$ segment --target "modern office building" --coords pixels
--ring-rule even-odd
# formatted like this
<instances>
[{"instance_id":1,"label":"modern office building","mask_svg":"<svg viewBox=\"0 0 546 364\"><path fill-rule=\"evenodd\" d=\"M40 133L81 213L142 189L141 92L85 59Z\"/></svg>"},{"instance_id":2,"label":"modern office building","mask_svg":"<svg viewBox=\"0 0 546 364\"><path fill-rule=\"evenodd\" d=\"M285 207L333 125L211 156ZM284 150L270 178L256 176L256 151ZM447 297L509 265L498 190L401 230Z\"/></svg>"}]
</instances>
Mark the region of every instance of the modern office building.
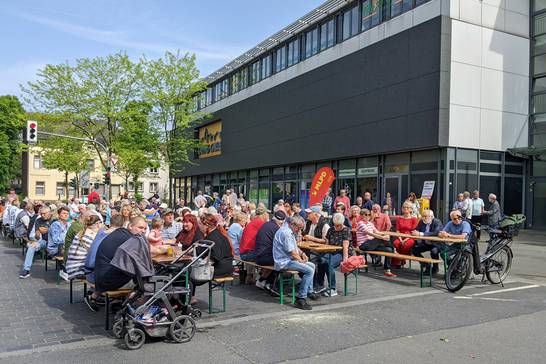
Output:
<instances>
[{"instance_id":1,"label":"modern office building","mask_svg":"<svg viewBox=\"0 0 546 364\"><path fill-rule=\"evenodd\" d=\"M537 156L529 163L532 146L546 143L544 131L545 79L532 78L546 72L545 48L546 0L330 0L272 36L206 78L209 88L196 98L199 108L210 116L196 125L195 134L206 146L195 153L193 163L177 176L174 185L177 197L191 199L197 190L216 191L232 188L256 202L261 201L270 207L279 197L307 204L308 190L315 171L324 166L330 166L336 173L335 189L348 188L352 200L370 190L375 201L381 201L389 191L399 207L411 190L420 195L425 181L436 182L430 205L444 219L458 192L479 189L485 201L489 192L496 193L506 214L527 211L532 226L545 227L546 201L546 164ZM531 181L534 185L534 195L530 193Z\"/></svg>"}]
</instances>

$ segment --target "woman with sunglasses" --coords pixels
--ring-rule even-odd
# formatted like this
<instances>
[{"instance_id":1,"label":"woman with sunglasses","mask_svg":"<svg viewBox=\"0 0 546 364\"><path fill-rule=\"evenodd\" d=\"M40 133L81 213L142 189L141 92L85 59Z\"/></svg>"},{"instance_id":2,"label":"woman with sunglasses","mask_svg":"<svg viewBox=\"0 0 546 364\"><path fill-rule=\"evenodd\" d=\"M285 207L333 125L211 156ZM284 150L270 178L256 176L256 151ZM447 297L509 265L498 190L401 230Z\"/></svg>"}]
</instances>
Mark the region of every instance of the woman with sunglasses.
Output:
<instances>
[{"instance_id":1,"label":"woman with sunglasses","mask_svg":"<svg viewBox=\"0 0 546 364\"><path fill-rule=\"evenodd\" d=\"M402 206L402 215L397 217L396 228L396 232L404 234L411 234L412 231L416 229L419 221L418 218L413 215L413 204L407 200ZM409 238L397 238L393 241L393 245L396 251L400 254L409 255L411 254L411 250L415 244L415 239ZM392 264L395 268L399 268L404 265L405 265L406 261L393 258Z\"/></svg>"},{"instance_id":2,"label":"woman with sunglasses","mask_svg":"<svg viewBox=\"0 0 546 364\"><path fill-rule=\"evenodd\" d=\"M372 221L372 215L371 211L367 209L363 209L361 212L363 219L357 224L356 239L360 250L365 251L383 251L392 253L393 249L390 245L390 236L381 233L374 225ZM392 273L390 269L391 267L391 257L385 257L384 266L385 271L384 275L388 277L396 277L396 274Z\"/></svg>"}]
</instances>

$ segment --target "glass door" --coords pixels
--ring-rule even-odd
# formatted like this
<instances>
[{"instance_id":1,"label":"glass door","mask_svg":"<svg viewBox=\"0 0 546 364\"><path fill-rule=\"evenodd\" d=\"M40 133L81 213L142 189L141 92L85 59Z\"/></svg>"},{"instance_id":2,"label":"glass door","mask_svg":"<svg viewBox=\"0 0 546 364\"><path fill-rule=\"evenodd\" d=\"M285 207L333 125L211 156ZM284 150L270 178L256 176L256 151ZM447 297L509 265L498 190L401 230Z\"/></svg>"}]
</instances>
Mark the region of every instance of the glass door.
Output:
<instances>
[{"instance_id":1,"label":"glass door","mask_svg":"<svg viewBox=\"0 0 546 364\"><path fill-rule=\"evenodd\" d=\"M546 182L535 182L532 188L532 196L533 194L532 202L533 206L532 208L533 216L532 229L546 229L546 219L544 218L546 215Z\"/></svg>"},{"instance_id":2,"label":"glass door","mask_svg":"<svg viewBox=\"0 0 546 364\"><path fill-rule=\"evenodd\" d=\"M398 214L400 213L400 209L401 201L400 203L401 193L401 176L388 176L384 178L384 190L383 188L384 194L382 200L382 204L384 204L386 199L387 193L389 193L394 205L395 213Z\"/></svg>"}]
</instances>

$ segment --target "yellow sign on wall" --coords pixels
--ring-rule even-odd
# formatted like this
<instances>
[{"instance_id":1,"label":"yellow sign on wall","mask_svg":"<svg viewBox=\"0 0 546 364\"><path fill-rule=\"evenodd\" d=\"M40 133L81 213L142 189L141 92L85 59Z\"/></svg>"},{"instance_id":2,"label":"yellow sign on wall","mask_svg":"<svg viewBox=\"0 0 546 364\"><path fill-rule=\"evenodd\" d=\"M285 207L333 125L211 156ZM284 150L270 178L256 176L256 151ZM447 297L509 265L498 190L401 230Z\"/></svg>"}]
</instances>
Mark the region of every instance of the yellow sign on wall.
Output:
<instances>
[{"instance_id":1,"label":"yellow sign on wall","mask_svg":"<svg viewBox=\"0 0 546 364\"><path fill-rule=\"evenodd\" d=\"M199 128L198 133L199 140L201 144L198 153L198 158L206 158L214 156L221 155L221 143L222 121L218 121Z\"/></svg>"}]
</instances>

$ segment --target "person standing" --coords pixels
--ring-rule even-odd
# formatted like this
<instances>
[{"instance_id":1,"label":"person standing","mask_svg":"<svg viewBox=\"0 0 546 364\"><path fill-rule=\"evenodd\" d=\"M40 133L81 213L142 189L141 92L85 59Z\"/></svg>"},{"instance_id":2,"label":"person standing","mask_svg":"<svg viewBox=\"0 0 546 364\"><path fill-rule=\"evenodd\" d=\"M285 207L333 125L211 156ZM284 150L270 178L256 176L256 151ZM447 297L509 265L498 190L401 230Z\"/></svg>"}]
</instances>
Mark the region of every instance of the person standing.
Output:
<instances>
[{"instance_id":1,"label":"person standing","mask_svg":"<svg viewBox=\"0 0 546 364\"><path fill-rule=\"evenodd\" d=\"M322 203L323 210L327 212L328 214L331 213L332 209L333 201L332 194L332 190L333 189L329 188L327 193L324 197Z\"/></svg>"},{"instance_id":2,"label":"person standing","mask_svg":"<svg viewBox=\"0 0 546 364\"><path fill-rule=\"evenodd\" d=\"M371 193L369 192L365 192L364 195L364 204L362 208L363 208L367 209L371 211L374 204L373 199L372 201Z\"/></svg>"},{"instance_id":3,"label":"person standing","mask_svg":"<svg viewBox=\"0 0 546 364\"><path fill-rule=\"evenodd\" d=\"M496 195L492 193L490 193L488 199L491 205L490 206L489 210L485 210L484 209L483 214L489 216L489 220L488 224L490 228L495 229L499 228L499 223L501 219L501 211L499 203L498 203Z\"/></svg>"},{"instance_id":4,"label":"person standing","mask_svg":"<svg viewBox=\"0 0 546 364\"><path fill-rule=\"evenodd\" d=\"M466 219L471 220L471 219L473 215L473 203L471 198L470 197L470 193L467 191L466 190L463 194L464 202L465 203L464 207L465 211L464 214L466 218Z\"/></svg>"},{"instance_id":5,"label":"person standing","mask_svg":"<svg viewBox=\"0 0 546 364\"><path fill-rule=\"evenodd\" d=\"M348 211L351 205L350 200L345 189L341 189L340 192L339 196L337 196L334 202L334 206L337 207L339 203L343 203L345 207L345 211L344 215L348 217L349 216L349 212Z\"/></svg>"},{"instance_id":6,"label":"person standing","mask_svg":"<svg viewBox=\"0 0 546 364\"><path fill-rule=\"evenodd\" d=\"M475 190L472 195L472 216L471 221L473 225L477 225L477 224L481 225L482 221L482 217L484 210L484 205L485 207L484 201L480 198L479 193L479 191ZM481 235L481 230L477 230L477 236L478 240L480 239Z\"/></svg>"}]
</instances>

